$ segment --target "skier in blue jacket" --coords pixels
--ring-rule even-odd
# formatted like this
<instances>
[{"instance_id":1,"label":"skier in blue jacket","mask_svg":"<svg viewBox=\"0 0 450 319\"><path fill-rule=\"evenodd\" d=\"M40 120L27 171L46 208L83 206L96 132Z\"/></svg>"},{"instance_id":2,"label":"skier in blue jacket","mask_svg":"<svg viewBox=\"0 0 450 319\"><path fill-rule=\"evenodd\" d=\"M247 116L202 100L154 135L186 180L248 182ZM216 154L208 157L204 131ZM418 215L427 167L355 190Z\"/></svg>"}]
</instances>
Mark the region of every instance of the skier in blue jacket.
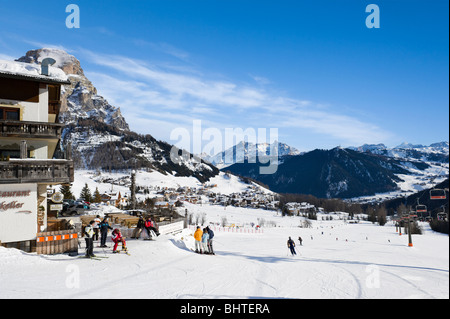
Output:
<instances>
[{"instance_id":1,"label":"skier in blue jacket","mask_svg":"<svg viewBox=\"0 0 450 319\"><path fill-rule=\"evenodd\" d=\"M290 236L287 242L287 245L290 250L290 251L292 255L292 256L296 255L295 247L295 243L291 238Z\"/></svg>"},{"instance_id":2,"label":"skier in blue jacket","mask_svg":"<svg viewBox=\"0 0 450 319\"><path fill-rule=\"evenodd\" d=\"M213 248L213 241L214 233L209 227L208 225L206 228L206 229L209 235L208 244L209 253L213 255L215 255Z\"/></svg>"}]
</instances>

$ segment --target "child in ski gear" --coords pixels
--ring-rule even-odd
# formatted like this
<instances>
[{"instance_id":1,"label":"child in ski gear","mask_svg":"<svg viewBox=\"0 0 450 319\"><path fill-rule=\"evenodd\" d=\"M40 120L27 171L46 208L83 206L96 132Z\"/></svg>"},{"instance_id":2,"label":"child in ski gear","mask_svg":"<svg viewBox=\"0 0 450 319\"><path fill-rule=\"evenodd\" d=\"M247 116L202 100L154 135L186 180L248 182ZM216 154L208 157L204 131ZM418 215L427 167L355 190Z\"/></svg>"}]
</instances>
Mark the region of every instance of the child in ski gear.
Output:
<instances>
[{"instance_id":1,"label":"child in ski gear","mask_svg":"<svg viewBox=\"0 0 450 319\"><path fill-rule=\"evenodd\" d=\"M109 224L107 220L107 217L104 217L103 221L100 223L99 227L101 235L101 242L100 247L107 247L106 244L108 229L113 230L113 229Z\"/></svg>"},{"instance_id":2,"label":"child in ski gear","mask_svg":"<svg viewBox=\"0 0 450 319\"><path fill-rule=\"evenodd\" d=\"M209 227L208 225L206 228L206 229L208 233L209 237L208 244L209 253L214 255L213 245L213 241L214 233Z\"/></svg>"},{"instance_id":3,"label":"child in ski gear","mask_svg":"<svg viewBox=\"0 0 450 319\"><path fill-rule=\"evenodd\" d=\"M202 239L202 243L203 253L209 253L208 244L209 239L209 235L207 230L205 227L203 230Z\"/></svg>"},{"instance_id":4,"label":"child in ski gear","mask_svg":"<svg viewBox=\"0 0 450 319\"><path fill-rule=\"evenodd\" d=\"M287 245L290 250L290 251L292 255L296 255L295 247L295 243L291 238L290 236L287 242Z\"/></svg>"},{"instance_id":5,"label":"child in ski gear","mask_svg":"<svg viewBox=\"0 0 450 319\"><path fill-rule=\"evenodd\" d=\"M92 220L85 228L84 232L86 237L85 239L86 243L86 257L95 257L95 255L93 253L93 241L94 231L93 224L96 223Z\"/></svg>"},{"instance_id":6,"label":"child in ski gear","mask_svg":"<svg viewBox=\"0 0 450 319\"><path fill-rule=\"evenodd\" d=\"M153 231L156 235L157 236L161 235L160 234L156 227L155 223L152 221L150 217L148 217L146 222L145 223L145 229L147 230L148 236L150 239L151 237L151 231Z\"/></svg>"},{"instance_id":7,"label":"child in ski gear","mask_svg":"<svg viewBox=\"0 0 450 319\"><path fill-rule=\"evenodd\" d=\"M198 225L197 229L194 234L195 244L195 252L200 253L202 252L202 247L201 242L203 234L203 232L199 226Z\"/></svg>"},{"instance_id":8,"label":"child in ski gear","mask_svg":"<svg viewBox=\"0 0 450 319\"><path fill-rule=\"evenodd\" d=\"M125 239L122 235L120 230L118 229L114 229L111 235L112 237L112 239L115 244L113 249L113 253L117 253L117 248L119 243L121 242L122 244L122 250L127 251L126 243Z\"/></svg>"}]
</instances>

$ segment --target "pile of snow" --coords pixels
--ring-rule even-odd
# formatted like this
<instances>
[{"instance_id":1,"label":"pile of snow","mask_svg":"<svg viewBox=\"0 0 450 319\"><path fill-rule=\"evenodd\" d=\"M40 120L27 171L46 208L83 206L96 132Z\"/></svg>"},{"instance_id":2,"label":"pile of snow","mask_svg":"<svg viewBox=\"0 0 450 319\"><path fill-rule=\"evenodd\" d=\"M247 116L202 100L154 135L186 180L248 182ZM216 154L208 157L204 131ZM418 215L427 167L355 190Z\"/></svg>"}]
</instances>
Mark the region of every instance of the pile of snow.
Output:
<instances>
[{"instance_id":1,"label":"pile of snow","mask_svg":"<svg viewBox=\"0 0 450 319\"><path fill-rule=\"evenodd\" d=\"M49 66L49 76L41 75L41 66L37 64L24 63L20 62L10 61L4 60L0 60L0 73L3 73L15 75L21 75L38 78L47 79L55 79L61 81L68 81L67 75L60 69L56 67Z\"/></svg>"}]
</instances>

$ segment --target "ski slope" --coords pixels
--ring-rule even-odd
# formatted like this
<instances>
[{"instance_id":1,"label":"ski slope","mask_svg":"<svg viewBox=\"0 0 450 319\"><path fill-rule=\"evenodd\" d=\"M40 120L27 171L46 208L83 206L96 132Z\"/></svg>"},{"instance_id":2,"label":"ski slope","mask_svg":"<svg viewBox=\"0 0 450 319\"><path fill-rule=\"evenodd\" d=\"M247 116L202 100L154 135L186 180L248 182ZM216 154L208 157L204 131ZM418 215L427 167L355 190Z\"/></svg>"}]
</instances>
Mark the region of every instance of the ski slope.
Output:
<instances>
[{"instance_id":1,"label":"ski slope","mask_svg":"<svg viewBox=\"0 0 450 319\"><path fill-rule=\"evenodd\" d=\"M260 218L274 222L278 227L265 228L263 233L244 233L216 231L214 241L216 256L195 254L190 249L194 247L193 230L185 229L181 234L160 236L156 241L127 240L131 257L124 254L111 254L111 249L94 248L94 254L110 258L99 260L92 260L70 257L66 255L42 256L0 247L0 298L180 298L184 299L211 298L290 298L335 299L414 298L422 299L449 298L449 236L435 233L425 227L424 235L413 235L414 247L408 247L407 235L398 236L392 223L382 227L366 222L348 224L336 218L332 221L313 221L313 227L307 229L299 228L300 217L282 217L264 210L203 205L188 205L188 210L206 214L208 222L217 223L225 214L229 222L245 225ZM285 244L289 235L296 241L298 256L291 257ZM299 246L298 236L303 237L303 246Z\"/></svg>"}]
</instances>

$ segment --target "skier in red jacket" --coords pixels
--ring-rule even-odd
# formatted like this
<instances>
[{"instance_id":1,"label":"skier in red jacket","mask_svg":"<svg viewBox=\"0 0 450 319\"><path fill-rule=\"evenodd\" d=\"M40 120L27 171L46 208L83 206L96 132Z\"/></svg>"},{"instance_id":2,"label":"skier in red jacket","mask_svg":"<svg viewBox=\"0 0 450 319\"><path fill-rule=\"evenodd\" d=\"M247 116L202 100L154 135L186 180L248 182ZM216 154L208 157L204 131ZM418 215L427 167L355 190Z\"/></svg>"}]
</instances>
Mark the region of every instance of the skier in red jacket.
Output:
<instances>
[{"instance_id":1,"label":"skier in red jacket","mask_svg":"<svg viewBox=\"0 0 450 319\"><path fill-rule=\"evenodd\" d=\"M122 250L126 252L127 250L125 238L122 235L120 230L118 229L114 229L111 235L112 239L114 243L113 253L117 253L118 252L117 249L119 243L121 242L122 244Z\"/></svg>"}]
</instances>

